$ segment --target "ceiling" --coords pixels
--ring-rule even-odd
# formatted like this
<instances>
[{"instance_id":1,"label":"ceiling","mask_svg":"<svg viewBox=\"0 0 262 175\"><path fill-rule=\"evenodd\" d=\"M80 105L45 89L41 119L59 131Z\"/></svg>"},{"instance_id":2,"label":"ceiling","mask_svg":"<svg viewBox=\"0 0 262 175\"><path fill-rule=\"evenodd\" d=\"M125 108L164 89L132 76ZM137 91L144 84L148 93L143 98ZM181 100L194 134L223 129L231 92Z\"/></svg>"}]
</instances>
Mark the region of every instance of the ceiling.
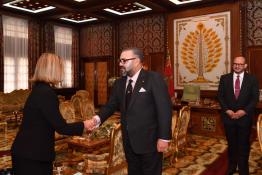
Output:
<instances>
[{"instance_id":1,"label":"ceiling","mask_svg":"<svg viewBox=\"0 0 262 175\"><path fill-rule=\"evenodd\" d=\"M189 3L185 3L192 0L175 0L186 4L177 5L173 3L169 0L86 0L82 2L78 2L74 0L2 0L1 5L1 10L14 13L19 14L31 15L37 18L51 20L56 20L63 21L61 19L68 20L64 22L70 23L89 24L87 23L110 21L136 16L141 16L146 14L159 13L163 13L174 12L178 10L182 10L185 8L192 7L199 8L197 7L213 4L220 3L224 0L205 0ZM5 7L2 5L6 3L16 8ZM44 8L50 8L50 10L34 13L43 9ZM23 11L17 8L23 8L28 10L28 11ZM33 13L28 12L30 9ZM140 13L135 13L136 10Z\"/></svg>"}]
</instances>

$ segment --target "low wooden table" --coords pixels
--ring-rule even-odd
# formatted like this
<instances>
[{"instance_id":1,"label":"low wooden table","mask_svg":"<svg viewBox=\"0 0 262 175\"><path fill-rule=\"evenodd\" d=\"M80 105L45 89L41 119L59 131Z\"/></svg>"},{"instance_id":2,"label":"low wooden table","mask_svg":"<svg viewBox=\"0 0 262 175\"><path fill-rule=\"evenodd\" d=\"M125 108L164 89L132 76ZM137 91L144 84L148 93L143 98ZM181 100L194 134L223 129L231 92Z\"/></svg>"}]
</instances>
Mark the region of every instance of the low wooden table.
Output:
<instances>
[{"instance_id":1,"label":"low wooden table","mask_svg":"<svg viewBox=\"0 0 262 175\"><path fill-rule=\"evenodd\" d=\"M74 137L72 138L71 138L66 141L70 150L75 150L87 152L91 152L95 150L96 149L98 149L107 145L110 143L110 139L109 138L101 139L88 139L81 137Z\"/></svg>"}]
</instances>

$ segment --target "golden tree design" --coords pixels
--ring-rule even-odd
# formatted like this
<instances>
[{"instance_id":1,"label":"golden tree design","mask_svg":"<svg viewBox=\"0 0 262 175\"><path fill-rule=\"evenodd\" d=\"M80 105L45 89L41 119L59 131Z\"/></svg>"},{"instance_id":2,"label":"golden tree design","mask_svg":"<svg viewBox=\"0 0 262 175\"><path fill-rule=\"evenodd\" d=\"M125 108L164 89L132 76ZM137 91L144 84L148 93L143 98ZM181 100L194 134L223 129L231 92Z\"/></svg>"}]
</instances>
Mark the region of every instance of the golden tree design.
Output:
<instances>
[{"instance_id":1,"label":"golden tree design","mask_svg":"<svg viewBox=\"0 0 262 175\"><path fill-rule=\"evenodd\" d=\"M204 77L204 73L209 72L210 72L216 67L220 60L222 55L222 46L221 41L216 32L211 28L206 28L203 23L199 23L196 28L196 30L189 33L185 38L182 44L181 49L181 54L182 64L184 64L186 68L190 73L198 75L196 79L195 79L190 82L200 83L202 83L211 82Z\"/></svg>"}]
</instances>

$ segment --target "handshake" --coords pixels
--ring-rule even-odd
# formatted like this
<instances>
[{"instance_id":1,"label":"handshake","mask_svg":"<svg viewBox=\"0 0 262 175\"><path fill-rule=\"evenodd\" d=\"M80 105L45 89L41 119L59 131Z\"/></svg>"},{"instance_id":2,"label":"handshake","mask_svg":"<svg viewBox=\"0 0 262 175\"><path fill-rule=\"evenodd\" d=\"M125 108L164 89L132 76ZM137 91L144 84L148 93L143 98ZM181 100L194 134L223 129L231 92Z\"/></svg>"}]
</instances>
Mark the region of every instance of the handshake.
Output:
<instances>
[{"instance_id":1,"label":"handshake","mask_svg":"<svg viewBox=\"0 0 262 175\"><path fill-rule=\"evenodd\" d=\"M84 126L87 131L93 131L94 129L98 127L99 123L95 117L92 117L92 119L85 120L83 123L84 123Z\"/></svg>"}]
</instances>

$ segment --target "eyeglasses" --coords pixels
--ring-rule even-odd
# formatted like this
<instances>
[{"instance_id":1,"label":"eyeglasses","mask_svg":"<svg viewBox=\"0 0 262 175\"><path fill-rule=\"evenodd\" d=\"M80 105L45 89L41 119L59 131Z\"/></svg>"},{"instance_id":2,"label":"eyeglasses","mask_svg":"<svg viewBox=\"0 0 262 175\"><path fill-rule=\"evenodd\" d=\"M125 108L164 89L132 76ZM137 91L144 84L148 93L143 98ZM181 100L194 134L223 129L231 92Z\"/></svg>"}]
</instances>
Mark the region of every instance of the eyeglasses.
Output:
<instances>
[{"instance_id":1,"label":"eyeglasses","mask_svg":"<svg viewBox=\"0 0 262 175\"><path fill-rule=\"evenodd\" d=\"M246 64L234 63L232 64L235 66L244 66Z\"/></svg>"},{"instance_id":2,"label":"eyeglasses","mask_svg":"<svg viewBox=\"0 0 262 175\"><path fill-rule=\"evenodd\" d=\"M133 58L125 59L122 58L118 60L119 62L120 63L125 64L127 61L136 59L137 58Z\"/></svg>"}]
</instances>

